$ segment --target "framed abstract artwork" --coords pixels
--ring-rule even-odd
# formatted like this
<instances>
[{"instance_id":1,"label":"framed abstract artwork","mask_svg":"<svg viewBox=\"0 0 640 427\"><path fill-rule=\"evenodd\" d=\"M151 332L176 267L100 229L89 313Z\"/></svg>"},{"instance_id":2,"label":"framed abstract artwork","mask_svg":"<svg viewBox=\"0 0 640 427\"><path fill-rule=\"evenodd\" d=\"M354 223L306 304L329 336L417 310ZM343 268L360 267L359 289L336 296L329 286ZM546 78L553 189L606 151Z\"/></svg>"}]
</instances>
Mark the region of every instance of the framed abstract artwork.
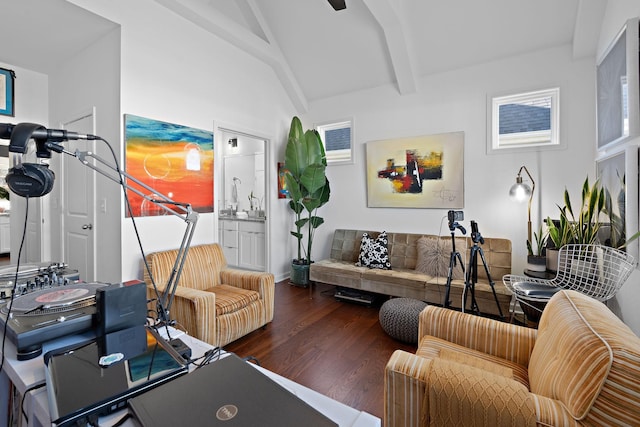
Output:
<instances>
[{"instance_id":1,"label":"framed abstract artwork","mask_svg":"<svg viewBox=\"0 0 640 427\"><path fill-rule=\"evenodd\" d=\"M369 207L425 208L460 209L464 207L464 131L441 134L374 141L366 143L367 203Z\"/></svg>"},{"instance_id":2,"label":"framed abstract artwork","mask_svg":"<svg viewBox=\"0 0 640 427\"><path fill-rule=\"evenodd\" d=\"M597 112L597 149L603 149L634 137L640 135L640 91L639 48L639 21L637 17L627 21L606 51L598 63L596 76L597 80L597 98L596 102Z\"/></svg>"},{"instance_id":3,"label":"framed abstract artwork","mask_svg":"<svg viewBox=\"0 0 640 427\"><path fill-rule=\"evenodd\" d=\"M15 97L14 90L15 72L11 70L0 68L0 115L11 116L15 116L14 105Z\"/></svg>"},{"instance_id":4,"label":"framed abstract artwork","mask_svg":"<svg viewBox=\"0 0 640 427\"><path fill-rule=\"evenodd\" d=\"M286 187L285 173L284 162L277 162L277 171L278 175L277 179L278 185L278 198L281 199L290 198L289 192Z\"/></svg>"},{"instance_id":5,"label":"framed abstract artwork","mask_svg":"<svg viewBox=\"0 0 640 427\"><path fill-rule=\"evenodd\" d=\"M126 170L128 174L173 200L177 202L191 204L194 211L202 213L213 212L214 156L213 149L214 145L213 132L126 114L125 118ZM153 216L166 214L164 210L128 189L127 194L130 202L133 216ZM128 182L131 186L136 187L136 183ZM127 210L126 215L130 215Z\"/></svg>"}]
</instances>

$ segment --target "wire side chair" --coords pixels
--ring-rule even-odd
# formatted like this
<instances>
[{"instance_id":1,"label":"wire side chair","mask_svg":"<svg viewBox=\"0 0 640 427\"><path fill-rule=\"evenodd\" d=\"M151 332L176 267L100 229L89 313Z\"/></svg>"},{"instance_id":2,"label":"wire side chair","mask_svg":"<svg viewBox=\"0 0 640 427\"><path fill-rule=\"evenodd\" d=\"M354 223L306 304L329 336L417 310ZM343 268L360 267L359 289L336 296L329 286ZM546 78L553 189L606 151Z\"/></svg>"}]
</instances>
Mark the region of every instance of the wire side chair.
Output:
<instances>
[{"instance_id":1,"label":"wire side chair","mask_svg":"<svg viewBox=\"0 0 640 427\"><path fill-rule=\"evenodd\" d=\"M626 281L635 267L635 260L633 256L623 251L607 246L596 244L569 244L560 248L558 255L558 267L556 275L553 279L548 280L516 275L503 275L503 283L515 295L515 301L519 301L526 315L536 322L549 299L558 291L562 289L575 290L602 302L609 300L615 295Z\"/></svg>"}]
</instances>

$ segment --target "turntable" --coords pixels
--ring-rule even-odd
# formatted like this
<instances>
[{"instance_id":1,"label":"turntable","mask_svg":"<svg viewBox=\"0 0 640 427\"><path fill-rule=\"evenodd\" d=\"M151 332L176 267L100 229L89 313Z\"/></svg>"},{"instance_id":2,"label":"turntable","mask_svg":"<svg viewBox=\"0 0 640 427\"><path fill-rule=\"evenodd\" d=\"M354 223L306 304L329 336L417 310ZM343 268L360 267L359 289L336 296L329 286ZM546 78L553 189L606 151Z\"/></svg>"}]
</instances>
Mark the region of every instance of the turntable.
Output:
<instances>
[{"instance_id":1,"label":"turntable","mask_svg":"<svg viewBox=\"0 0 640 427\"><path fill-rule=\"evenodd\" d=\"M109 284L104 283L87 283L77 281L77 271L66 269L65 264L36 264L20 268L13 301L6 295L11 292L16 275L13 266L13 277L9 281L8 267L0 271L0 287L2 294L0 309L0 328L6 328L7 337L15 344L18 360L28 360L41 354L43 342L71 334L83 332L92 329L95 323L96 306L95 301L96 290Z\"/></svg>"}]
</instances>

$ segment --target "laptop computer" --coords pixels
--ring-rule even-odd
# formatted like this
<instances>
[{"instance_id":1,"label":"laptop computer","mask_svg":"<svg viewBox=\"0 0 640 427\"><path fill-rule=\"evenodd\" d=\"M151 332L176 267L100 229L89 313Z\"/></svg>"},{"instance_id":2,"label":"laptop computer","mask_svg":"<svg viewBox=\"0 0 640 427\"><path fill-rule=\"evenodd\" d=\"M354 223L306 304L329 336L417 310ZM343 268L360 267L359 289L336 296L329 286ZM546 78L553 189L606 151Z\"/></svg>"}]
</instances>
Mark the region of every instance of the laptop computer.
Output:
<instances>
[{"instance_id":1,"label":"laptop computer","mask_svg":"<svg viewBox=\"0 0 640 427\"><path fill-rule=\"evenodd\" d=\"M48 352L44 355L45 375L51 418L56 426L83 425L92 417L101 416L126 407L127 399L178 376L187 373L188 367L185 360L154 330L141 325L89 341Z\"/></svg>"},{"instance_id":2,"label":"laptop computer","mask_svg":"<svg viewBox=\"0 0 640 427\"><path fill-rule=\"evenodd\" d=\"M143 427L177 426L181 425L194 427L203 426L266 426L281 427L307 425L317 427L338 425L289 391L246 362L231 353L230 355L195 370L188 374L131 399L129 405L133 413Z\"/></svg>"}]
</instances>

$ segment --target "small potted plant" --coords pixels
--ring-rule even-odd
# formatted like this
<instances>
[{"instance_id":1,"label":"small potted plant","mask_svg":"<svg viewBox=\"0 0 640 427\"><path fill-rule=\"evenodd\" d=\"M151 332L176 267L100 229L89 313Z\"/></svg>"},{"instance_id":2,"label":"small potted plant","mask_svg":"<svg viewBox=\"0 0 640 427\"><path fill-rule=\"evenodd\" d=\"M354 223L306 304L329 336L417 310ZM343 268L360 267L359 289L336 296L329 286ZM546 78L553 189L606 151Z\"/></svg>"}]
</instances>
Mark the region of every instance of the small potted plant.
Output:
<instances>
[{"instance_id":1,"label":"small potted plant","mask_svg":"<svg viewBox=\"0 0 640 427\"><path fill-rule=\"evenodd\" d=\"M533 233L534 237L534 242L527 240L527 248L528 252L527 261L527 268L531 271L542 272L546 271L546 260L545 247L547 243L548 233L545 229L544 231L541 223L538 231Z\"/></svg>"},{"instance_id":2,"label":"small potted plant","mask_svg":"<svg viewBox=\"0 0 640 427\"><path fill-rule=\"evenodd\" d=\"M309 269L312 262L311 255L314 233L317 228L324 223L324 219L317 215L317 210L329 201L330 191L329 182L325 174L327 164L324 146L316 129L304 132L299 117L293 117L290 128L285 154L284 175L287 189L291 198L288 205L295 214L294 224L295 230L290 232L297 239L297 257L292 260L290 282L295 285L307 287L309 280Z\"/></svg>"}]
</instances>

